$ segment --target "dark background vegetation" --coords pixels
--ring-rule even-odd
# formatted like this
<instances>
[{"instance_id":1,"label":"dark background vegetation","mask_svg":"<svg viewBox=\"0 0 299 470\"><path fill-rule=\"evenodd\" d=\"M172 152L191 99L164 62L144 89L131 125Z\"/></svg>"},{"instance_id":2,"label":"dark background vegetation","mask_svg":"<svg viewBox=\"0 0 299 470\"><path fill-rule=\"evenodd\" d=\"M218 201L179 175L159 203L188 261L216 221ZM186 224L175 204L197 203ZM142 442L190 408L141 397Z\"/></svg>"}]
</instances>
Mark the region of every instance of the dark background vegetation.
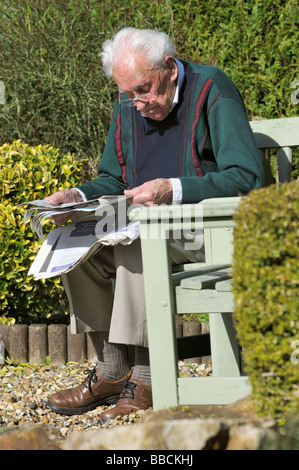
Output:
<instances>
[{"instance_id":1,"label":"dark background vegetation","mask_svg":"<svg viewBox=\"0 0 299 470\"><path fill-rule=\"evenodd\" d=\"M116 95L115 85L104 77L98 55L103 41L111 37L120 27L129 26L160 29L169 34L175 45L178 58L219 66L234 80L243 95L250 120L255 116L266 118L290 117L298 114L298 105L291 102L292 84L298 77L298 33L299 13L297 0L209 0L191 0L183 2L176 0L120 0L116 1L94 0L0 0L0 54L1 58L0 77L5 86L5 105L0 105L0 144L20 139L30 145L49 144L59 148L62 153L72 152L78 157L88 157L92 173L103 150L111 117L112 105Z\"/></svg>"}]
</instances>

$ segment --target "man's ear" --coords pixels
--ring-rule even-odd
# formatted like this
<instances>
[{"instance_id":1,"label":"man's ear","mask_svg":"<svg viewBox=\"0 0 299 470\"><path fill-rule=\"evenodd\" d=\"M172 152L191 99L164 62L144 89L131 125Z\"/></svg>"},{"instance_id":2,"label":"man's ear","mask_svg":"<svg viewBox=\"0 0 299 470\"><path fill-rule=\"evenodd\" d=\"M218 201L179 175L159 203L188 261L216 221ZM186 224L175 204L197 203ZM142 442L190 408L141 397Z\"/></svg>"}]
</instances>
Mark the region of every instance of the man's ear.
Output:
<instances>
[{"instance_id":1,"label":"man's ear","mask_svg":"<svg viewBox=\"0 0 299 470\"><path fill-rule=\"evenodd\" d=\"M177 65L173 57L171 56L166 56L165 59L164 58L166 68L168 68L171 72L171 81L176 81L178 77L178 70Z\"/></svg>"}]
</instances>

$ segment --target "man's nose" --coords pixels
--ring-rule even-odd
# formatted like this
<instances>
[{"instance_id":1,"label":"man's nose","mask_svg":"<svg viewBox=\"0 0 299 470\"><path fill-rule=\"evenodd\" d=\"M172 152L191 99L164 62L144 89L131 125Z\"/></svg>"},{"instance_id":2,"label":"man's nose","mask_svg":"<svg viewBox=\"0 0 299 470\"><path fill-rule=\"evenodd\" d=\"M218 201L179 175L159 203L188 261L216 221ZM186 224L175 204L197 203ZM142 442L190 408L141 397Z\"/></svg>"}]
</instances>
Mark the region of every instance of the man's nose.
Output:
<instances>
[{"instance_id":1,"label":"man's nose","mask_svg":"<svg viewBox=\"0 0 299 470\"><path fill-rule=\"evenodd\" d=\"M137 100L135 103L135 105L139 111L140 111L144 110L148 103L149 102L145 102Z\"/></svg>"}]
</instances>

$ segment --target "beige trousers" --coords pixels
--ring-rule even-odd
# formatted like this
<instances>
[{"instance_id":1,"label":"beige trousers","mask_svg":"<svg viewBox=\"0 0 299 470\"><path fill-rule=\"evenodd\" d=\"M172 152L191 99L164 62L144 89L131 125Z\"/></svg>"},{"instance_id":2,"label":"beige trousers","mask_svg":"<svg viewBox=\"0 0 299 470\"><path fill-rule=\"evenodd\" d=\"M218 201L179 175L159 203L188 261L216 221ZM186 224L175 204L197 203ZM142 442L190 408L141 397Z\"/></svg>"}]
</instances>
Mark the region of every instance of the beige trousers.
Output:
<instances>
[{"instance_id":1,"label":"beige trousers","mask_svg":"<svg viewBox=\"0 0 299 470\"><path fill-rule=\"evenodd\" d=\"M148 347L142 263L140 240L138 239L130 245L119 244L114 247L105 246L90 258L75 269L61 276L70 303L71 323L71 332L75 334L93 331L109 331L109 341L115 343L122 343ZM203 250L188 252L184 251L182 242L176 240L171 245L171 261L175 264L191 261L204 261Z\"/></svg>"}]
</instances>

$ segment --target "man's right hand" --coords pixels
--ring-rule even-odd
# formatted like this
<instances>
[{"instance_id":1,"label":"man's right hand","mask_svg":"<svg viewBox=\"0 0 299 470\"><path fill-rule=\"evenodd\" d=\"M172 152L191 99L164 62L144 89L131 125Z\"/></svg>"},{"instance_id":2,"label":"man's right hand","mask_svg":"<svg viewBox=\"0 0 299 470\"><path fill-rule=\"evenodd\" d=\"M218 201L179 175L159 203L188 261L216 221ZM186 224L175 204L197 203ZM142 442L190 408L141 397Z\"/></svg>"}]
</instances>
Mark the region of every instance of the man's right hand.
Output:
<instances>
[{"instance_id":1,"label":"man's right hand","mask_svg":"<svg viewBox=\"0 0 299 470\"><path fill-rule=\"evenodd\" d=\"M66 203L75 202L83 202L83 198L79 191L73 189L65 190L56 192L52 195L45 198L44 200L54 205L58 205ZM71 212L67 214L56 215L49 220L54 224L59 225L63 225L67 223L71 216Z\"/></svg>"}]
</instances>

